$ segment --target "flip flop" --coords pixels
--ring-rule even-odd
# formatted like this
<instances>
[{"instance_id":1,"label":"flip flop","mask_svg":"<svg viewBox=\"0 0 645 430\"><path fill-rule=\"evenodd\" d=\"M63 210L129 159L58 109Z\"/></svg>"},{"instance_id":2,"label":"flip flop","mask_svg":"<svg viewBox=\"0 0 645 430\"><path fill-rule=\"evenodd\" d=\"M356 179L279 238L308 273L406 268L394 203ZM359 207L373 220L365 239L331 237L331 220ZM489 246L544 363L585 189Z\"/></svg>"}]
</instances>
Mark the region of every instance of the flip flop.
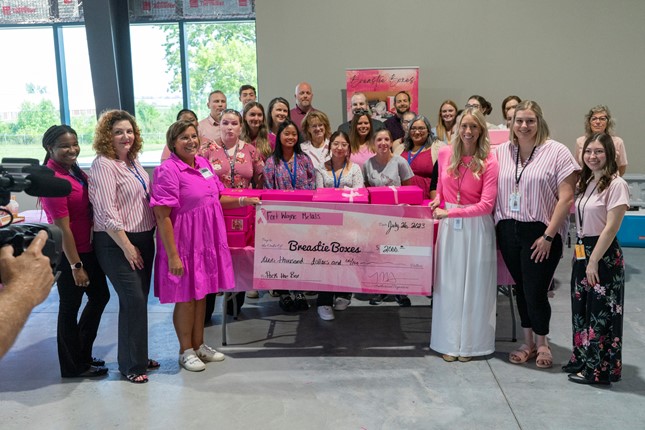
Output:
<instances>
[{"instance_id":1,"label":"flip flop","mask_svg":"<svg viewBox=\"0 0 645 430\"><path fill-rule=\"evenodd\" d=\"M553 364L553 359L552 354L550 348L546 345L541 345L537 350L536 366L539 368L551 368Z\"/></svg>"},{"instance_id":2,"label":"flip flop","mask_svg":"<svg viewBox=\"0 0 645 430\"><path fill-rule=\"evenodd\" d=\"M133 374L135 373L131 374L125 375L126 379L131 382L137 384L141 384L146 383L148 382L148 378L146 374Z\"/></svg>"},{"instance_id":3,"label":"flip flop","mask_svg":"<svg viewBox=\"0 0 645 430\"><path fill-rule=\"evenodd\" d=\"M530 359L536 356L536 350L534 345L532 348L525 344L522 344L519 348L509 353L509 361L514 364L521 364L526 363Z\"/></svg>"}]
</instances>

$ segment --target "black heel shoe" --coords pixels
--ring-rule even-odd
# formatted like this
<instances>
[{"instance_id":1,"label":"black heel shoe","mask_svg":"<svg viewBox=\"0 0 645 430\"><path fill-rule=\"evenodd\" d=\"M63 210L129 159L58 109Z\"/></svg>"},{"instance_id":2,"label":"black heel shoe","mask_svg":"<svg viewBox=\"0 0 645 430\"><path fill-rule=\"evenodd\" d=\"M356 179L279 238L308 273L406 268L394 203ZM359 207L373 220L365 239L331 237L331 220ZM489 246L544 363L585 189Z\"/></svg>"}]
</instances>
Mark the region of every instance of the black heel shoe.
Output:
<instances>
[{"instance_id":1,"label":"black heel shoe","mask_svg":"<svg viewBox=\"0 0 645 430\"><path fill-rule=\"evenodd\" d=\"M580 364L572 363L566 363L568 364L562 366L562 371L566 373L573 374L575 374L582 371L584 365Z\"/></svg>"}]
</instances>

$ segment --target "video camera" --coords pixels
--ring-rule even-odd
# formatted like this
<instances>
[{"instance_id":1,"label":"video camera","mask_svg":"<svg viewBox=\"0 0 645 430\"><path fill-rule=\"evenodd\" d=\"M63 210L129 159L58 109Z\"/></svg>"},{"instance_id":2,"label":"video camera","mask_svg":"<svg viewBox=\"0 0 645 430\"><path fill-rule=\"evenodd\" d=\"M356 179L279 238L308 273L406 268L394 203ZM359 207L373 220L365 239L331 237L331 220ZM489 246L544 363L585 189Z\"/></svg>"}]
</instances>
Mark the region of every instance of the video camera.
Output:
<instances>
[{"instance_id":1,"label":"video camera","mask_svg":"<svg viewBox=\"0 0 645 430\"><path fill-rule=\"evenodd\" d=\"M11 192L24 192L29 195L39 197L66 197L71 191L71 185L68 181L55 177L52 170L44 166L40 166L38 159L20 158L3 158L0 167L0 206L6 206L10 201ZM62 253L62 232L55 225L40 223L12 225L13 215L8 223L0 226L0 247L7 245L12 245L14 250L14 256L20 256L27 248L39 231L44 230L48 232L48 240L43 248L42 253L49 258L53 271L58 264ZM10 211L2 208L2 211L11 215Z\"/></svg>"}]
</instances>

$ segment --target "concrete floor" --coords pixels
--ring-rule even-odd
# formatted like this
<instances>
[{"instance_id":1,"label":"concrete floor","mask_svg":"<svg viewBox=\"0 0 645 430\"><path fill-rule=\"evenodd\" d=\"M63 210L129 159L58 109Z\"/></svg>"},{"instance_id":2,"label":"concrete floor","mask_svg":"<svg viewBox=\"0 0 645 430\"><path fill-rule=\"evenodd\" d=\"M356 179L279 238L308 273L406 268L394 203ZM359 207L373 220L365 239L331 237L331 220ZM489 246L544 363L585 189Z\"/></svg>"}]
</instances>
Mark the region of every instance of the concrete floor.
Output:
<instances>
[{"instance_id":1,"label":"concrete floor","mask_svg":"<svg viewBox=\"0 0 645 430\"><path fill-rule=\"evenodd\" d=\"M219 349L227 355L225 362L209 364L205 372L193 373L178 369L177 343L172 326L172 306L161 305L151 297L149 309L150 356L161 361L162 369L151 373L149 384L135 385L123 380L117 370L116 351L117 299L114 293L102 320L94 354L107 360L110 374L101 380L62 380L59 376L56 348L57 295L54 289L49 299L35 310L13 348L0 363L0 428L95 429L121 428L308 429L556 429L645 428L645 359L645 276L643 272L645 249L626 248L625 253L628 266L625 319L623 380L607 389L571 384L559 366L568 359L570 346L569 267L568 258L562 261L556 275L558 287L551 301L553 313L550 337L555 363L551 370L540 370L533 364L511 365L506 356L517 344L501 339L510 337L510 320L507 297L498 296L498 340L496 354L467 363L446 363L428 348L432 312L427 297L413 297L413 308L400 308L393 302L374 307L355 299L347 312L337 312L335 322L322 322L313 309L293 316L282 314L275 299L266 295L258 300L247 300L240 320L230 322L228 345ZM206 328L207 343L219 347L221 340L221 314L219 305L212 326Z\"/></svg>"}]
</instances>

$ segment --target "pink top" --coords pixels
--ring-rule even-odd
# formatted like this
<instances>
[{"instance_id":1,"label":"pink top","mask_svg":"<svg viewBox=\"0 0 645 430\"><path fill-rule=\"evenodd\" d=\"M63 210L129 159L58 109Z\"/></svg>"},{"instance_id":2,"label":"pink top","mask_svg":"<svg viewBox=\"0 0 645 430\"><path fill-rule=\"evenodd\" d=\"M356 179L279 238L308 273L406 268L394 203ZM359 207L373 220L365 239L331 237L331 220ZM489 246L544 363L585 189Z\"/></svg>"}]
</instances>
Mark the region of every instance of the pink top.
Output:
<instances>
[{"instance_id":1,"label":"pink top","mask_svg":"<svg viewBox=\"0 0 645 430\"><path fill-rule=\"evenodd\" d=\"M357 164L362 169L366 161L371 158L376 154L370 150L367 143L360 147L358 153L351 153L350 159L353 163Z\"/></svg>"},{"instance_id":2,"label":"pink top","mask_svg":"<svg viewBox=\"0 0 645 430\"><path fill-rule=\"evenodd\" d=\"M269 132L268 135L268 139L270 146L273 152L275 150L276 142L276 136L273 132Z\"/></svg>"},{"instance_id":3,"label":"pink top","mask_svg":"<svg viewBox=\"0 0 645 430\"><path fill-rule=\"evenodd\" d=\"M209 116L198 122L198 133L200 138L204 138L208 139L208 142L202 142L202 146L205 146L209 143L213 141L218 141L221 135L219 123L217 122L209 115Z\"/></svg>"},{"instance_id":4,"label":"pink top","mask_svg":"<svg viewBox=\"0 0 645 430\"><path fill-rule=\"evenodd\" d=\"M229 157L224 147L214 142L209 145L201 154L208 159L212 166L214 171L226 188L253 188L262 189L264 184L264 163L255 147L240 140L237 141L238 149L235 156L234 169L235 177L231 180L231 161L233 154Z\"/></svg>"},{"instance_id":5,"label":"pink top","mask_svg":"<svg viewBox=\"0 0 645 430\"><path fill-rule=\"evenodd\" d=\"M517 146L509 141L500 145L496 150L496 154L499 164L498 195L495 211L495 222L506 219L512 219L523 222L541 222L548 226L558 201L558 187L569 175L580 170L579 166L568 149L561 143L549 139L544 143L536 147L533 155L524 168L517 166L517 175L521 175L518 187L520 198L520 211L515 212L510 210L509 199L516 186L516 159L518 150ZM564 239L569 223L565 221L558 231Z\"/></svg>"},{"instance_id":6,"label":"pink top","mask_svg":"<svg viewBox=\"0 0 645 430\"><path fill-rule=\"evenodd\" d=\"M416 152L406 151L401 153L402 157L407 160L414 173L414 176L410 185L418 185L424 192L424 199L430 199L430 190L431 178L433 171L434 162L431 149L428 148L427 150L423 150L415 156Z\"/></svg>"},{"instance_id":7,"label":"pink top","mask_svg":"<svg viewBox=\"0 0 645 430\"><path fill-rule=\"evenodd\" d=\"M130 167L123 161L98 155L92 163L89 173L89 197L93 206L94 220L94 230L99 232L108 231L144 232L152 230L155 226L155 219L148 201L150 189L148 173L142 167L138 159L133 160Z\"/></svg>"},{"instance_id":8,"label":"pink top","mask_svg":"<svg viewBox=\"0 0 645 430\"><path fill-rule=\"evenodd\" d=\"M627 166L628 164L626 153L623 140L617 136L611 136L616 150L616 160L619 167ZM587 137L586 136L582 136L577 139L576 144L576 152L575 157L578 162L582 165L582 153L583 147Z\"/></svg>"},{"instance_id":9,"label":"pink top","mask_svg":"<svg viewBox=\"0 0 645 430\"><path fill-rule=\"evenodd\" d=\"M195 168L189 166L173 154L155 170L150 206L166 206L171 208L170 217L178 254L184 267L184 275L180 277L169 273L168 257L158 230L157 235L157 254L155 260L154 290L161 303L187 302L204 298L207 294L234 287L233 267L230 252L228 247L223 213L219 199L223 186L206 159L198 156L195 160Z\"/></svg>"},{"instance_id":10,"label":"pink top","mask_svg":"<svg viewBox=\"0 0 645 430\"><path fill-rule=\"evenodd\" d=\"M78 253L84 253L91 252L93 248L91 242L92 218L92 209L90 203L87 184L88 180L87 176L84 172L81 178L77 178L71 175L69 171L52 159L49 159L46 166L55 172L55 177L61 178L70 182L72 187L71 193L65 197L45 197L41 198L42 206L46 214L49 223L53 223L54 220L69 217L69 223Z\"/></svg>"},{"instance_id":11,"label":"pink top","mask_svg":"<svg viewBox=\"0 0 645 430\"><path fill-rule=\"evenodd\" d=\"M584 195L578 196L575 201L576 209L575 213L576 217L576 227L579 237L599 236L606 225L608 211L622 205L629 207L629 191L627 183L622 177L615 177L611 182L608 188L599 193L594 189L597 181L593 180L588 185ZM580 215L583 215L583 227L581 232L580 225Z\"/></svg>"},{"instance_id":12,"label":"pink top","mask_svg":"<svg viewBox=\"0 0 645 430\"><path fill-rule=\"evenodd\" d=\"M445 146L440 149L438 155L438 173L437 194L442 202L457 204L457 192L460 196L460 203L463 207L450 208L447 216L451 218L460 217L473 217L487 215L491 215L495 204L497 193L499 166L495 155L490 152L486 159L484 171L477 180L472 171L463 166L459 167L460 178L456 178L453 174L449 174L448 169L452 152L452 146ZM462 161L466 164L471 161L472 156L462 157Z\"/></svg>"}]
</instances>

